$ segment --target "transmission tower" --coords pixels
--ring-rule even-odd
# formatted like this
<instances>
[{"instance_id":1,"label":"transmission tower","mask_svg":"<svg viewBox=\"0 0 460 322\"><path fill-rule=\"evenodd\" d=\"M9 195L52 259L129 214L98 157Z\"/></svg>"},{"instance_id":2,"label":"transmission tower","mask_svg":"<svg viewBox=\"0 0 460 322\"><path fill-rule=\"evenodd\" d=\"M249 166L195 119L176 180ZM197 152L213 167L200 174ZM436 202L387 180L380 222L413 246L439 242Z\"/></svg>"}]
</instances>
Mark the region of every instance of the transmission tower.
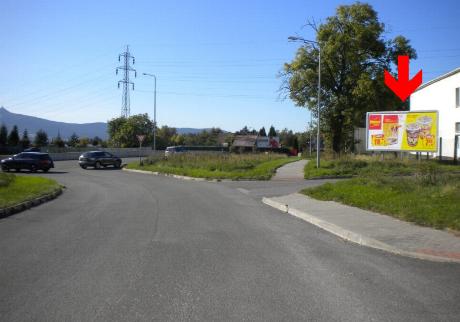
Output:
<instances>
[{"instance_id":1,"label":"transmission tower","mask_svg":"<svg viewBox=\"0 0 460 322\"><path fill-rule=\"evenodd\" d=\"M129 117L130 113L130 98L129 89L130 91L129 85L132 85L132 89L134 90L134 83L130 81L130 72L134 72L135 77L137 77L137 71L131 67L130 63L132 58L132 64L135 64L135 58L130 54L129 50L129 46L127 44L125 53L119 54L118 60L120 61L123 56L124 64L116 68L116 74L118 74L118 70L122 70L124 76L122 80L118 81L118 88L120 88L120 83L123 84L122 104L121 113L121 117Z\"/></svg>"}]
</instances>

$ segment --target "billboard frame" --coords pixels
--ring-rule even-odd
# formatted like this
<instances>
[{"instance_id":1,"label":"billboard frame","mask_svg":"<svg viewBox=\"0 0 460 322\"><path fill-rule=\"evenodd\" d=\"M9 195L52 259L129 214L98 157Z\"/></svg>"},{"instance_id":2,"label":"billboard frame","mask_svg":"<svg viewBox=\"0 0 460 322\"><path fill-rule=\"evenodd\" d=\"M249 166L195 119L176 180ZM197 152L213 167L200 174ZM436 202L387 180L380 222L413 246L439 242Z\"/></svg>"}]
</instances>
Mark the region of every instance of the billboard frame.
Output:
<instances>
[{"instance_id":1,"label":"billboard frame","mask_svg":"<svg viewBox=\"0 0 460 322\"><path fill-rule=\"evenodd\" d=\"M420 110L418 111L382 111L366 112L366 151L369 152L420 152L439 153L439 110ZM374 149L370 150L368 144L369 144L368 140L369 136L369 114L409 114L412 113L437 113L436 122L436 151L430 150L412 150L390 149Z\"/></svg>"}]
</instances>

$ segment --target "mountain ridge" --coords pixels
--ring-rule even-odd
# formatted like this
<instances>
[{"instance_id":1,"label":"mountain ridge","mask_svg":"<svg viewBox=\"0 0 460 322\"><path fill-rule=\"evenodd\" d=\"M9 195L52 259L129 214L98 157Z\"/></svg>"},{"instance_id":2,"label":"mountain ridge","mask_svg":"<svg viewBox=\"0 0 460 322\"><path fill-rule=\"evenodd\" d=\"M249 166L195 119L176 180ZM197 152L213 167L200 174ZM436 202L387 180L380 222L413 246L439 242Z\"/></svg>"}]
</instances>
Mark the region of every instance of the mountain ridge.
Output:
<instances>
[{"instance_id":1,"label":"mountain ridge","mask_svg":"<svg viewBox=\"0 0 460 322\"><path fill-rule=\"evenodd\" d=\"M54 121L43 118L16 113L14 113L1 106L0 109L0 124L5 124L9 132L13 126L17 125L21 135L26 128L32 138L38 130L42 129L47 133L49 137L56 137L58 132L63 139L67 139L74 133L81 137L87 137L92 138L97 136L105 140L108 138L107 129L107 122L77 123L73 123ZM176 128L178 134L195 134L205 130L210 130L210 128L199 129L197 128Z\"/></svg>"}]
</instances>

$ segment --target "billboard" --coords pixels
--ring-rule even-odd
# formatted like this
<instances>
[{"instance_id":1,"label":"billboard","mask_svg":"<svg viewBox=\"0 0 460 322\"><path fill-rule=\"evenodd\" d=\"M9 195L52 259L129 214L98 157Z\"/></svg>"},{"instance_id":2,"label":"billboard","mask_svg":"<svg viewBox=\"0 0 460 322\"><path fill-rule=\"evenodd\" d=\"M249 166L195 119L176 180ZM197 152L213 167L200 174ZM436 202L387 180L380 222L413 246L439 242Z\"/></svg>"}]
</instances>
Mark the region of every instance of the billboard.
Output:
<instances>
[{"instance_id":1,"label":"billboard","mask_svg":"<svg viewBox=\"0 0 460 322\"><path fill-rule=\"evenodd\" d=\"M437 152L438 146L438 111L411 111L409 112L368 112L366 119L366 147L368 151L405 151L428 152Z\"/></svg>"}]
</instances>

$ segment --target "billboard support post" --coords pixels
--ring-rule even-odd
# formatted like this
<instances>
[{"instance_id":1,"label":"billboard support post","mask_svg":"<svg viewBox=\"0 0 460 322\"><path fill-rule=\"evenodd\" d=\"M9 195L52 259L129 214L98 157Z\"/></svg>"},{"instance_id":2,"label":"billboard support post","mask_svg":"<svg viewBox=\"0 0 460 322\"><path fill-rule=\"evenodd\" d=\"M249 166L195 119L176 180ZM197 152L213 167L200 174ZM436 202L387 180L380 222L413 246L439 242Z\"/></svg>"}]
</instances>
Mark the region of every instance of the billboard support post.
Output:
<instances>
[{"instance_id":1,"label":"billboard support post","mask_svg":"<svg viewBox=\"0 0 460 322\"><path fill-rule=\"evenodd\" d=\"M458 140L459 136L457 135L455 135L454 144L454 161L453 159L455 166L457 163L457 156L458 144Z\"/></svg>"},{"instance_id":2,"label":"billboard support post","mask_svg":"<svg viewBox=\"0 0 460 322\"><path fill-rule=\"evenodd\" d=\"M442 137L440 137L439 140L439 161L442 161Z\"/></svg>"}]
</instances>

